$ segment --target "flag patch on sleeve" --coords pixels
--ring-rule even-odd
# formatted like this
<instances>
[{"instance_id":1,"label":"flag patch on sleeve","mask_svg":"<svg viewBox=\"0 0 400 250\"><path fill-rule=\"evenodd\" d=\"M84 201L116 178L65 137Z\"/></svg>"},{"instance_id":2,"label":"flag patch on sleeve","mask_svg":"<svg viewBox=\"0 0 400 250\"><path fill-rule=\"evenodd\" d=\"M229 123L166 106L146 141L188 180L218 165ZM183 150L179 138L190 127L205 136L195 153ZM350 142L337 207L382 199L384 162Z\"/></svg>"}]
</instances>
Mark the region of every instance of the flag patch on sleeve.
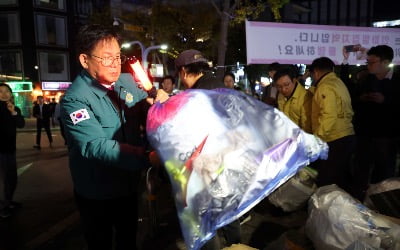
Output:
<instances>
[{"instance_id":1,"label":"flag patch on sleeve","mask_svg":"<svg viewBox=\"0 0 400 250\"><path fill-rule=\"evenodd\" d=\"M71 113L70 116L71 119L74 125L75 125L80 122L84 120L90 119L90 117L88 111L85 109L81 109Z\"/></svg>"}]
</instances>

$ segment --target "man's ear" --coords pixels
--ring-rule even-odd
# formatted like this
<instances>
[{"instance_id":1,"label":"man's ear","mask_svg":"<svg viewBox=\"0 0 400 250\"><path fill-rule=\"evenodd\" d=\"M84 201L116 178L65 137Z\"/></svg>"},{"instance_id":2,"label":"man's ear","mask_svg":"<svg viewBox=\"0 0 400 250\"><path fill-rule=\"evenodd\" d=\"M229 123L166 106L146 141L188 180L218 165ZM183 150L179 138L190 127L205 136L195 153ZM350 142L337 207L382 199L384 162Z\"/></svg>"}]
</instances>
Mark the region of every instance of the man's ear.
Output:
<instances>
[{"instance_id":1,"label":"man's ear","mask_svg":"<svg viewBox=\"0 0 400 250\"><path fill-rule=\"evenodd\" d=\"M182 67L181 72L183 72L183 77L184 79L187 78L188 74L185 68L186 67Z\"/></svg>"},{"instance_id":2,"label":"man's ear","mask_svg":"<svg viewBox=\"0 0 400 250\"><path fill-rule=\"evenodd\" d=\"M89 57L85 54L80 54L79 56L79 60L81 64L81 66L85 69L89 68L88 67L87 60L89 59L86 57Z\"/></svg>"},{"instance_id":3,"label":"man's ear","mask_svg":"<svg viewBox=\"0 0 400 250\"><path fill-rule=\"evenodd\" d=\"M391 63L392 62L387 59L386 59L382 61L385 65L387 67L391 64Z\"/></svg>"}]
</instances>

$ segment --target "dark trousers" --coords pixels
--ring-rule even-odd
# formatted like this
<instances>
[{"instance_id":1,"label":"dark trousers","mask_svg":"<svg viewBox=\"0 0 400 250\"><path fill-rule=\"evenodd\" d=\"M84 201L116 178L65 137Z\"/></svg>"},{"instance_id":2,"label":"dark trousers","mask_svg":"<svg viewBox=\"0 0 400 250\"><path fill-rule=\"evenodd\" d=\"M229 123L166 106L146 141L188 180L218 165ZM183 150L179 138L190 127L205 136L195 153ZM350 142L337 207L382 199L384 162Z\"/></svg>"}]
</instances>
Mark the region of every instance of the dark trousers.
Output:
<instances>
[{"instance_id":1,"label":"dark trousers","mask_svg":"<svg viewBox=\"0 0 400 250\"><path fill-rule=\"evenodd\" d=\"M94 200L83 197L75 192L75 197L80 214L85 236L89 250L111 250L113 245L113 237L115 234L115 242L116 250L136 250L136 244L137 220L138 215L137 206L137 194L126 197L104 200Z\"/></svg>"},{"instance_id":2,"label":"dark trousers","mask_svg":"<svg viewBox=\"0 0 400 250\"><path fill-rule=\"evenodd\" d=\"M38 119L37 118L36 128L37 126L36 143L38 145L40 145L41 139L41 134L42 128L44 128L46 132L49 142L52 143L52 136L50 128L50 120Z\"/></svg>"},{"instance_id":3,"label":"dark trousers","mask_svg":"<svg viewBox=\"0 0 400 250\"><path fill-rule=\"evenodd\" d=\"M359 199L363 199L366 191L370 183L374 184L395 176L397 151L397 143L396 138L382 137L358 136L357 139L357 147L355 160L354 183L355 196Z\"/></svg>"},{"instance_id":4,"label":"dark trousers","mask_svg":"<svg viewBox=\"0 0 400 250\"><path fill-rule=\"evenodd\" d=\"M239 244L241 241L241 234L240 221L236 220L231 223L219 229L220 230L221 230L226 241L226 246L230 246L233 244ZM206 243L201 249L202 250L218 250L222 249L218 236L219 235L216 235Z\"/></svg>"},{"instance_id":5,"label":"dark trousers","mask_svg":"<svg viewBox=\"0 0 400 250\"><path fill-rule=\"evenodd\" d=\"M17 186L17 175L16 156L15 152L13 153L0 153L0 183L3 183L4 204L2 205L5 207L9 205L13 201L13 197Z\"/></svg>"},{"instance_id":6,"label":"dark trousers","mask_svg":"<svg viewBox=\"0 0 400 250\"><path fill-rule=\"evenodd\" d=\"M327 143L329 147L328 160L318 160L311 166L316 168L318 172L317 183L318 186L322 186L326 185L335 184L346 191L350 193L351 189L349 185L351 181L351 161L354 154L355 149L356 145L356 139L354 135L343 137L338 139Z\"/></svg>"}]
</instances>

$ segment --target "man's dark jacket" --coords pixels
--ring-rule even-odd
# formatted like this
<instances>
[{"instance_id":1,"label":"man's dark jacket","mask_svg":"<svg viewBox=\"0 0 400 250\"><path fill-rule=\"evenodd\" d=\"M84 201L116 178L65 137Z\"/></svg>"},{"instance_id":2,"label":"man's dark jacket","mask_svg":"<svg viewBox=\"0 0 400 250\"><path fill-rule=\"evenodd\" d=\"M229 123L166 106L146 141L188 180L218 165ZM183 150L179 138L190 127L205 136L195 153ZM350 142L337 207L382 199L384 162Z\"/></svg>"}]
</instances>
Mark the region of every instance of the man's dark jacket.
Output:
<instances>
[{"instance_id":1,"label":"man's dark jacket","mask_svg":"<svg viewBox=\"0 0 400 250\"><path fill-rule=\"evenodd\" d=\"M192 89L210 89L208 90L219 88L225 88L223 81L217 79L212 73L207 71L208 72L205 72L203 76L197 80L195 84L193 85Z\"/></svg>"}]
</instances>

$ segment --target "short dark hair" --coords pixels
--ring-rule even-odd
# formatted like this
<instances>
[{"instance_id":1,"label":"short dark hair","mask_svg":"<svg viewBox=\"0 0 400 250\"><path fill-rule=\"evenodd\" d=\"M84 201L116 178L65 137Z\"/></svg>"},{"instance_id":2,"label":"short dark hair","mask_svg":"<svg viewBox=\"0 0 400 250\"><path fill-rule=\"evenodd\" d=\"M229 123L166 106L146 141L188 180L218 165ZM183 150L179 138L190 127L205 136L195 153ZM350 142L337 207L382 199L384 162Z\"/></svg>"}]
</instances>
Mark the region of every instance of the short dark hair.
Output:
<instances>
[{"instance_id":1,"label":"short dark hair","mask_svg":"<svg viewBox=\"0 0 400 250\"><path fill-rule=\"evenodd\" d=\"M178 73L182 68L185 68L186 72L191 74L195 74L197 75L201 73L205 73L206 72L211 71L211 69L208 63L206 62L198 62L194 63L179 67L178 69Z\"/></svg>"},{"instance_id":2,"label":"short dark hair","mask_svg":"<svg viewBox=\"0 0 400 250\"><path fill-rule=\"evenodd\" d=\"M268 72L273 71L278 71L281 66L282 66L281 64L277 62L275 62L271 63L268 67Z\"/></svg>"},{"instance_id":3,"label":"short dark hair","mask_svg":"<svg viewBox=\"0 0 400 250\"><path fill-rule=\"evenodd\" d=\"M224 76L223 77L224 80L226 76L231 76L234 80L235 78L235 76L232 72L228 71L230 72L225 72Z\"/></svg>"},{"instance_id":4,"label":"short dark hair","mask_svg":"<svg viewBox=\"0 0 400 250\"><path fill-rule=\"evenodd\" d=\"M78 32L76 40L76 44L77 54L91 54L94 48L99 41L106 40L116 39L119 45L121 45L121 37L118 32L114 29L109 27L97 24L89 24L81 27Z\"/></svg>"},{"instance_id":5,"label":"short dark hair","mask_svg":"<svg viewBox=\"0 0 400 250\"><path fill-rule=\"evenodd\" d=\"M171 80L172 84L175 84L175 78L171 75L167 75L163 77L161 82L164 82L164 80L169 79Z\"/></svg>"},{"instance_id":6,"label":"short dark hair","mask_svg":"<svg viewBox=\"0 0 400 250\"><path fill-rule=\"evenodd\" d=\"M313 60L313 61L309 69L310 69L310 72L312 72L316 69L318 70L331 72L334 71L335 64L330 58L326 57L320 57L318 58Z\"/></svg>"},{"instance_id":7,"label":"short dark hair","mask_svg":"<svg viewBox=\"0 0 400 250\"><path fill-rule=\"evenodd\" d=\"M273 78L274 83L275 82L280 78L287 75L291 79L296 78L297 76L297 74L293 68L294 67L285 67L277 70Z\"/></svg>"},{"instance_id":8,"label":"short dark hair","mask_svg":"<svg viewBox=\"0 0 400 250\"><path fill-rule=\"evenodd\" d=\"M373 55L380 58L382 60L387 60L391 62L392 62L394 55L393 49L389 46L385 45L378 45L374 47L372 47L370 48L367 53L368 56Z\"/></svg>"}]
</instances>

